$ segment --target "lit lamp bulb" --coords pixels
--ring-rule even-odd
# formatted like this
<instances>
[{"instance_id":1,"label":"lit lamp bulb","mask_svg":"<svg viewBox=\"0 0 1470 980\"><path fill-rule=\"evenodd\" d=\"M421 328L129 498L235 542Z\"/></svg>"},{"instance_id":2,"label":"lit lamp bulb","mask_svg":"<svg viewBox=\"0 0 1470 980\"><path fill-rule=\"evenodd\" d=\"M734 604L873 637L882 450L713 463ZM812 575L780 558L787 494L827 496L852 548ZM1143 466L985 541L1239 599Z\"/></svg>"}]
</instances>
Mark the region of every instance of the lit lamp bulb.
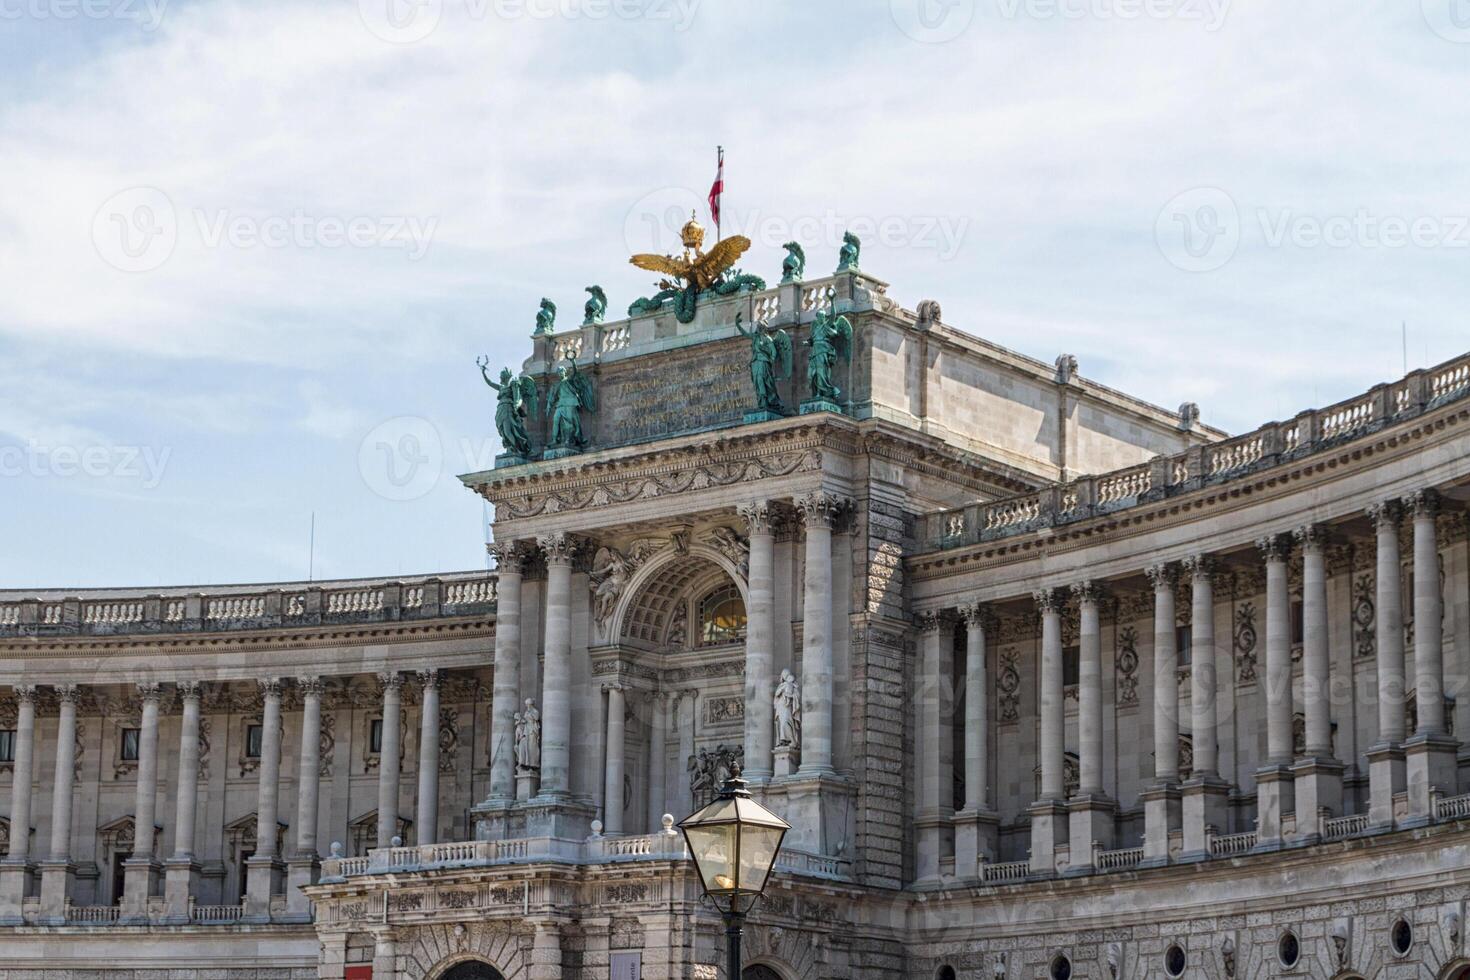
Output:
<instances>
[{"instance_id":1,"label":"lit lamp bulb","mask_svg":"<svg viewBox=\"0 0 1470 980\"><path fill-rule=\"evenodd\" d=\"M714 878L714 882L720 889L731 890L735 888L735 883L733 879L726 875L722 874L717 874Z\"/></svg>"}]
</instances>

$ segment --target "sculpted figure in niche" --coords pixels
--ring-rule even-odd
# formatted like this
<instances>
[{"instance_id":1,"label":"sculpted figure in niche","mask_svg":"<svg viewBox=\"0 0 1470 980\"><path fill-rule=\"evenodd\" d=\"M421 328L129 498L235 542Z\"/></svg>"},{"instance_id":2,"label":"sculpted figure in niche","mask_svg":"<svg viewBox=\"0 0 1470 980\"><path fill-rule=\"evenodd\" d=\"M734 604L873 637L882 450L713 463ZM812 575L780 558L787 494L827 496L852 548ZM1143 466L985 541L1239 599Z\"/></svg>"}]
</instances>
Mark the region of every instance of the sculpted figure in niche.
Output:
<instances>
[{"instance_id":1,"label":"sculpted figure in niche","mask_svg":"<svg viewBox=\"0 0 1470 980\"><path fill-rule=\"evenodd\" d=\"M798 745L800 737L800 695L799 684L790 670L783 670L775 692L774 703L776 727L776 746Z\"/></svg>"},{"instance_id":2,"label":"sculpted figure in niche","mask_svg":"<svg viewBox=\"0 0 1470 980\"><path fill-rule=\"evenodd\" d=\"M600 629L605 630L615 608L617 600L626 585L632 570L632 564L622 553L613 548L605 546L598 549L589 577L594 599L594 616Z\"/></svg>"},{"instance_id":3,"label":"sculpted figure in niche","mask_svg":"<svg viewBox=\"0 0 1470 980\"><path fill-rule=\"evenodd\" d=\"M541 737L540 727L540 716L533 699L527 698L524 703L524 710L515 715L515 749L517 768L521 771L531 771L539 769L539 761Z\"/></svg>"}]
</instances>

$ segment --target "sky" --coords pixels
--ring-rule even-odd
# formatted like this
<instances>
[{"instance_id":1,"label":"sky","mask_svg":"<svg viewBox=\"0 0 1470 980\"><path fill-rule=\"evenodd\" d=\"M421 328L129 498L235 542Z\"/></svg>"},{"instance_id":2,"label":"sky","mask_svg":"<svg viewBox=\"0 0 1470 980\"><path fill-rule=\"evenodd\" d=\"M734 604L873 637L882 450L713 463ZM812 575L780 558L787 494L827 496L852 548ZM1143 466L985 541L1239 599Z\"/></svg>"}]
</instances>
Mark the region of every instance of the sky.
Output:
<instances>
[{"instance_id":1,"label":"sky","mask_svg":"<svg viewBox=\"0 0 1470 980\"><path fill-rule=\"evenodd\" d=\"M937 298L947 323L1046 361L1071 352L1084 376L1167 407L1199 402L1204 422L1238 432L1464 353L1461 313L1470 298L1470 0L426 0L0 0L0 588L140 586L401 575L484 567L485 508L454 476L487 467L496 451L492 398L474 363L521 364L543 295L574 320L588 284L602 284L615 312L650 288L629 253L675 250L675 230L711 183L716 145L726 147L725 229L754 239L742 268L777 280L785 240L802 241L812 270L834 266L843 228L862 228L864 265L904 307Z\"/></svg>"}]
</instances>

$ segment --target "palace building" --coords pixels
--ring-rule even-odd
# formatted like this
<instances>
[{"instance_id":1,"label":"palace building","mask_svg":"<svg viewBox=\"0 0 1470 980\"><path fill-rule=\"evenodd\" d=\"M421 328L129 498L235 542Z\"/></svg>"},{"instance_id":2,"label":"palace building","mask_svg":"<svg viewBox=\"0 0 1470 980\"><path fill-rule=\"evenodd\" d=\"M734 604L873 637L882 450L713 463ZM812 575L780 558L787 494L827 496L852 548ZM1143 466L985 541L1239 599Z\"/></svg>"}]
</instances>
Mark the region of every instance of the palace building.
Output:
<instances>
[{"instance_id":1,"label":"palace building","mask_svg":"<svg viewBox=\"0 0 1470 980\"><path fill-rule=\"evenodd\" d=\"M706 902L676 822L706 801L737 766L757 799L792 824L767 891L744 930L744 980L1456 979L1470 976L1464 921L1470 881L1470 707L1470 355L1234 437L1203 424L1194 404L1166 411L1083 376L1073 356L1037 361L946 324L937 301L901 306L846 242L836 274L809 276L794 252L778 285L731 273L730 238L705 252L694 227L683 258L641 256L678 280L611 320L597 289L574 327L545 302L521 370L484 369L507 453L461 482L492 505L495 572L245 586L0 592L0 980L329 978L333 980L714 980L724 975L723 924Z\"/></svg>"}]
</instances>

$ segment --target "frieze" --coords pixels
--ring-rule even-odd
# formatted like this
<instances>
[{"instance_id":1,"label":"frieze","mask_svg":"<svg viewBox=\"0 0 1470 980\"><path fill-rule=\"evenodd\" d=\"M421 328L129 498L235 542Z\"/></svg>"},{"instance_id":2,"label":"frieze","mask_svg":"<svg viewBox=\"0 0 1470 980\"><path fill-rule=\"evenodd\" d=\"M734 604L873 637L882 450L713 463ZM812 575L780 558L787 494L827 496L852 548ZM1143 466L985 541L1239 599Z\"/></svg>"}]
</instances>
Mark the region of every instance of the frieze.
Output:
<instances>
[{"instance_id":1,"label":"frieze","mask_svg":"<svg viewBox=\"0 0 1470 980\"><path fill-rule=\"evenodd\" d=\"M471 889L440 889L437 894L437 903L440 908L460 910L474 908L479 904L477 891Z\"/></svg>"},{"instance_id":2,"label":"frieze","mask_svg":"<svg viewBox=\"0 0 1470 980\"><path fill-rule=\"evenodd\" d=\"M706 724L711 726L733 724L743 720L745 713L745 705L743 697L711 697L704 700L706 712Z\"/></svg>"},{"instance_id":3,"label":"frieze","mask_svg":"<svg viewBox=\"0 0 1470 980\"><path fill-rule=\"evenodd\" d=\"M645 883L633 882L617 882L606 885L603 890L602 897L603 904L626 904L646 901L648 896L648 887Z\"/></svg>"},{"instance_id":4,"label":"frieze","mask_svg":"<svg viewBox=\"0 0 1470 980\"><path fill-rule=\"evenodd\" d=\"M427 893L422 891L412 891L410 892L397 892L389 893L390 909L394 911L420 911L424 909Z\"/></svg>"},{"instance_id":5,"label":"frieze","mask_svg":"<svg viewBox=\"0 0 1470 980\"><path fill-rule=\"evenodd\" d=\"M713 663L701 664L667 671L664 676L665 683L676 685L698 680L737 677L744 677L744 662L742 658Z\"/></svg>"}]
</instances>

